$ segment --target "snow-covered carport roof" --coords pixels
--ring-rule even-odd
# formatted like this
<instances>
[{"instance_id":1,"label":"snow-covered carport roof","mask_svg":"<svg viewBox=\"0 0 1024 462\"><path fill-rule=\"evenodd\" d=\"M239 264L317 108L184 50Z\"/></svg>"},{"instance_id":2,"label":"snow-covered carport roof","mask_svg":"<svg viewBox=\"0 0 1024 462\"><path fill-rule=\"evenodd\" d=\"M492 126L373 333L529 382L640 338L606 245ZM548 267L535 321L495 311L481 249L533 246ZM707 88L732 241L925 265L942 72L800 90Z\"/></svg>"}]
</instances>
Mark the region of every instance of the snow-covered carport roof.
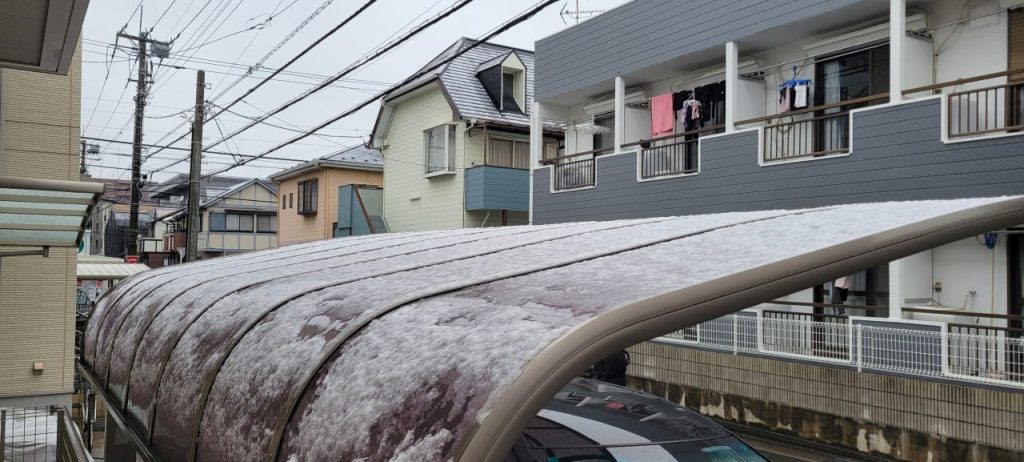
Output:
<instances>
[{"instance_id":1,"label":"snow-covered carport roof","mask_svg":"<svg viewBox=\"0 0 1024 462\"><path fill-rule=\"evenodd\" d=\"M618 349L844 275L979 233L1024 223L1024 197L848 205L802 210L749 212L623 221L379 235L324 241L152 270L126 280L101 299L86 333L83 369L148 458L168 460L415 460L500 461L524 425L563 384L590 364Z\"/></svg>"}]
</instances>

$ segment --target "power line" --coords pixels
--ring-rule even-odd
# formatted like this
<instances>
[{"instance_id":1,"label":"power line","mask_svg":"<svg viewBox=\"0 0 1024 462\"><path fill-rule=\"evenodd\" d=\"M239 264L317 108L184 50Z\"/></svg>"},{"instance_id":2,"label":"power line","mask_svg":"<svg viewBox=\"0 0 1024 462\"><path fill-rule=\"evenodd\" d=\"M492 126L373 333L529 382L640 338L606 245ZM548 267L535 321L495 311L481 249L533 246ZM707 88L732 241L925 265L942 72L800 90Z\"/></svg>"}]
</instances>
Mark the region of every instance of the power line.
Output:
<instances>
[{"instance_id":1,"label":"power line","mask_svg":"<svg viewBox=\"0 0 1024 462\"><path fill-rule=\"evenodd\" d=\"M224 108L230 108L242 100L250 95L265 84L282 71L304 56L321 43L364 12L368 8L378 0L369 0L358 9L343 20L331 30L306 47L298 54L292 58L280 68L248 90L242 95L230 103L224 106ZM214 119L225 111L223 109L209 116L203 123L207 122ZM180 136L168 144L174 144L186 137L187 133ZM172 164L169 164L158 168L155 172L169 167Z\"/></svg>"},{"instance_id":2,"label":"power line","mask_svg":"<svg viewBox=\"0 0 1024 462\"><path fill-rule=\"evenodd\" d=\"M129 142L110 139L82 136L81 138L87 140L105 142L115 144L122 144L129 145L133 143ZM242 157L256 157L252 155L239 154L223 151L211 151L203 150L204 154L224 155ZM149 144L142 144L143 147L150 148L162 147L167 149L185 151L190 151L190 149L186 148L170 146L164 146ZM278 157L264 157L264 159L297 162L305 162L308 160Z\"/></svg>"},{"instance_id":3,"label":"power line","mask_svg":"<svg viewBox=\"0 0 1024 462\"><path fill-rule=\"evenodd\" d=\"M398 39L391 42L374 52L344 69L333 77L327 80L262 116L256 121L249 123L225 137L209 145L211 148L257 125L260 121L284 111L301 101L319 92L332 83L378 58L407 41L416 35L465 7L474 0L459 0L456 4L429 20L421 24Z\"/></svg>"},{"instance_id":4,"label":"power line","mask_svg":"<svg viewBox=\"0 0 1024 462\"><path fill-rule=\"evenodd\" d=\"M402 82L385 91L326 121L315 127L308 132L293 138L270 149L261 154L256 155L255 160L264 155L268 155L287 146L295 143L310 136L317 131L353 114L405 85L414 81L442 66L446 65L471 50L517 25L529 19L547 7L560 0L544 0L532 8L501 25L495 30L466 47L457 51L452 55L407 78ZM218 175L247 164L255 159L239 161L236 165L213 172L209 175Z\"/></svg>"}]
</instances>

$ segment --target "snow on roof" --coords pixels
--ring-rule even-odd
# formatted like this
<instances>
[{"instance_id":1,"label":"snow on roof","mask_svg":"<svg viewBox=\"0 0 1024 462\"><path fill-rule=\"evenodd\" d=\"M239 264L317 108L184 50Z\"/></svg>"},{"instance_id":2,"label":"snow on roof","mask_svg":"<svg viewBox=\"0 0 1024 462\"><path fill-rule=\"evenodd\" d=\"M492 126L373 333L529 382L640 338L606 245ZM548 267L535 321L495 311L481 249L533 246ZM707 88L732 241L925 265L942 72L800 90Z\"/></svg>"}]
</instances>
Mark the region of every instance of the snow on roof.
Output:
<instances>
[{"instance_id":1,"label":"snow on roof","mask_svg":"<svg viewBox=\"0 0 1024 462\"><path fill-rule=\"evenodd\" d=\"M502 460L516 436L547 400L577 372L613 351L847 274L966 237L1024 222L1024 197L846 205L802 210L745 212L637 220L377 235L327 240L152 270L125 280L100 299L85 336L83 370L115 412L122 414L147 451L161 458L183 459L194 453L213 460L357 460L361 458L478 461Z\"/></svg>"}]
</instances>

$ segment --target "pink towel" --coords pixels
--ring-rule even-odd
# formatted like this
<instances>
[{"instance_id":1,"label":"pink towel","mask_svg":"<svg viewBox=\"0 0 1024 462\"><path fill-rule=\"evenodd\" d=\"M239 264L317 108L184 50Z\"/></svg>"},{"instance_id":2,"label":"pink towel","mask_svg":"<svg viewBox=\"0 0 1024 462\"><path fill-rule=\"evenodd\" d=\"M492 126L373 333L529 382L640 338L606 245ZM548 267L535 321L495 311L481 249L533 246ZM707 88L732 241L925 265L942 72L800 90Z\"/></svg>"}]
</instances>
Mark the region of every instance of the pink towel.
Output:
<instances>
[{"instance_id":1,"label":"pink towel","mask_svg":"<svg viewBox=\"0 0 1024 462\"><path fill-rule=\"evenodd\" d=\"M652 115L652 124L651 131L652 137L657 137L672 134L674 129L673 94L670 93L653 97L650 104Z\"/></svg>"}]
</instances>

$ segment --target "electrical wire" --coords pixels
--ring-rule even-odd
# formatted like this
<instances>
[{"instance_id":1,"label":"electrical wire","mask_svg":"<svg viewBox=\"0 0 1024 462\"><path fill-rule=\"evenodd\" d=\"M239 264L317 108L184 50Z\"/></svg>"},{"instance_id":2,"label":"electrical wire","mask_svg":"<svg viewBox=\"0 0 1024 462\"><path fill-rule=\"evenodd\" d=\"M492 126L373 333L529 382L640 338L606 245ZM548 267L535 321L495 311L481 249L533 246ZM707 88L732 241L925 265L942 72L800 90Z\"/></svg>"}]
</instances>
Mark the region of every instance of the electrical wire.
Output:
<instances>
[{"instance_id":1,"label":"electrical wire","mask_svg":"<svg viewBox=\"0 0 1024 462\"><path fill-rule=\"evenodd\" d=\"M301 101L317 93L341 78L371 62L404 43L413 37L473 2L475 0L459 0L456 4L429 20L421 24L398 39L391 42L378 49L369 56L351 64L333 77L261 116L259 120L264 120L269 117L280 113ZM253 121L218 141L213 142L210 147L216 146L225 141L256 126L259 121Z\"/></svg>"},{"instance_id":2,"label":"electrical wire","mask_svg":"<svg viewBox=\"0 0 1024 462\"><path fill-rule=\"evenodd\" d=\"M270 154L310 136L315 132L355 113L376 101L387 96L394 91L447 64L483 43L521 23L529 19L547 7L560 0L544 0L528 10L503 24L493 31L464 48L455 52L450 56L407 78L402 82L372 98L367 100L344 112L318 125L305 134L300 135L265 151L261 154L256 155L255 158ZM215 171L209 175L218 175L244 165L253 160L248 160L226 168Z\"/></svg>"},{"instance_id":3,"label":"electrical wire","mask_svg":"<svg viewBox=\"0 0 1024 462\"><path fill-rule=\"evenodd\" d=\"M353 13L348 16L332 29L311 44L304 48L300 53L293 57L281 67L277 71L273 72L232 102L223 107L230 108L250 95L267 83L278 74L304 56L321 43L364 12L368 8L378 0L369 0ZM167 144L172 145L184 139L188 134L184 133L176 139ZM204 123L214 119L220 115L224 109L211 115ZM171 165L165 165L154 171L159 171ZM143 158L143 163L147 160ZM154 154L161 151L157 150Z\"/></svg>"}]
</instances>

